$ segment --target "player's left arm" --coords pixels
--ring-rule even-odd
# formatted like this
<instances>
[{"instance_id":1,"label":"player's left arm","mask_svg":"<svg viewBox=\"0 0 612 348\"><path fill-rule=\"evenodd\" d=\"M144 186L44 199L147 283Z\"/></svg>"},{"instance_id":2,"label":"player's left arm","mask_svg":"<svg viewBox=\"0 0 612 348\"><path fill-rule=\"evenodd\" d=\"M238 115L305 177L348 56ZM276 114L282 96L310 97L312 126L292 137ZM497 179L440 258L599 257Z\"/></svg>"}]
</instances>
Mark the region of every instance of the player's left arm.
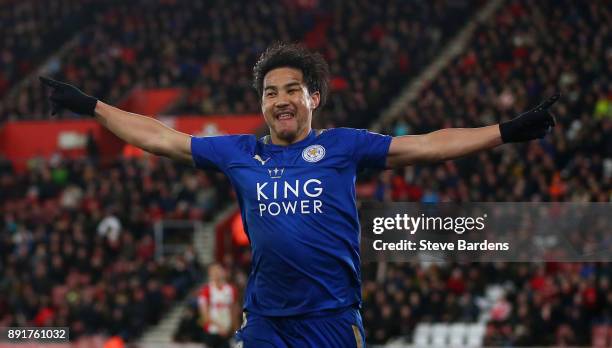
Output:
<instances>
[{"instance_id":1,"label":"player's left arm","mask_svg":"<svg viewBox=\"0 0 612 348\"><path fill-rule=\"evenodd\" d=\"M436 162L454 159L480 151L495 147L504 143L523 142L544 137L556 123L554 117L548 110L558 99L560 95L556 94L535 108L524 113L509 121L499 124L477 128L454 128L444 129L421 135L393 137L390 145L386 164L389 168L405 166L420 163Z\"/></svg>"},{"instance_id":2,"label":"player's left arm","mask_svg":"<svg viewBox=\"0 0 612 348\"><path fill-rule=\"evenodd\" d=\"M502 144L501 136L498 125L494 125L480 128L454 128L444 129L421 135L395 137L392 139L387 157L387 167L400 167L420 163L427 163L443 161L453 159L482 150L492 148Z\"/></svg>"}]
</instances>

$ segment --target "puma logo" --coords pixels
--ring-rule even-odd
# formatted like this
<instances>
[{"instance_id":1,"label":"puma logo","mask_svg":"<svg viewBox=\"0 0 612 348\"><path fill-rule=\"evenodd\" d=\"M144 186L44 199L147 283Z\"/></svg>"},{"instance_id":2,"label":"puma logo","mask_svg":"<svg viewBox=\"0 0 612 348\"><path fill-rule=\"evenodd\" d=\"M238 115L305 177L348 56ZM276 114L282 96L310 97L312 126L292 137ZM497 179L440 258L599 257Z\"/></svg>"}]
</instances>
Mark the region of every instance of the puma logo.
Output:
<instances>
[{"instance_id":1,"label":"puma logo","mask_svg":"<svg viewBox=\"0 0 612 348\"><path fill-rule=\"evenodd\" d=\"M253 156L253 160L254 159L260 162L262 164L260 165L265 165L265 164L270 158L269 156L268 158L264 160L260 157L261 156L257 154Z\"/></svg>"}]
</instances>

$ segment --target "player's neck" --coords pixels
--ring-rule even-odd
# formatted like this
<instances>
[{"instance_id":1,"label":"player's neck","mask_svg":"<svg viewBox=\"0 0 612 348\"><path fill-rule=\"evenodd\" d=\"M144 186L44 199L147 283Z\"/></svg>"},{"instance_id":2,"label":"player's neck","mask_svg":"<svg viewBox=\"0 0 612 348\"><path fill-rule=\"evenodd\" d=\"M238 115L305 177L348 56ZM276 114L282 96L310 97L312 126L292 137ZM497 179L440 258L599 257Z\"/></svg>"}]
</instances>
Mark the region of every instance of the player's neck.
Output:
<instances>
[{"instance_id":1,"label":"player's neck","mask_svg":"<svg viewBox=\"0 0 612 348\"><path fill-rule=\"evenodd\" d=\"M271 143L275 145L282 146L289 146L289 145L297 143L307 138L310 133L312 129L311 127L307 127L297 136L294 138L290 140L279 138L278 135L271 132L270 137Z\"/></svg>"}]
</instances>

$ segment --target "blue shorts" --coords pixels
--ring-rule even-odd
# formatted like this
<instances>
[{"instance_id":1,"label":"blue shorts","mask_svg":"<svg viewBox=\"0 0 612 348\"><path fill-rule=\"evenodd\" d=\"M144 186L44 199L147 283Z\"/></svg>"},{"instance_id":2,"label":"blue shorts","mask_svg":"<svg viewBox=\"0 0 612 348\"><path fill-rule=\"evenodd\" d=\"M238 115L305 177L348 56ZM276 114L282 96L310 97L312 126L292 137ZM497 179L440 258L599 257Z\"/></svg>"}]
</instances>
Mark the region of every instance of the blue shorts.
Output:
<instances>
[{"instance_id":1,"label":"blue shorts","mask_svg":"<svg viewBox=\"0 0 612 348\"><path fill-rule=\"evenodd\" d=\"M237 342L236 347L247 348L289 348L312 347L337 347L348 348L352 347L359 348L365 347L365 336L361 316L358 310L354 308L345 308L340 310L310 315L291 317L267 317L249 313L244 315L242 327L236 333L235 338Z\"/></svg>"}]
</instances>

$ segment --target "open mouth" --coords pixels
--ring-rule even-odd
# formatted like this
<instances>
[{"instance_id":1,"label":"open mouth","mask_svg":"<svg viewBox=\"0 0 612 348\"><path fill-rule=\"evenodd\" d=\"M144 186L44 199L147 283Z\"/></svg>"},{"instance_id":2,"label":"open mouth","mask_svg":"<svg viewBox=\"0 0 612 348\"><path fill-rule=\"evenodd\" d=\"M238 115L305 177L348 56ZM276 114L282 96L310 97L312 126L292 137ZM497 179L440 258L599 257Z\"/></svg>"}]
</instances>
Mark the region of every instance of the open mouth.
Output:
<instances>
[{"instance_id":1,"label":"open mouth","mask_svg":"<svg viewBox=\"0 0 612 348\"><path fill-rule=\"evenodd\" d=\"M275 117L279 120L287 120L295 117L295 114L292 112L288 112L282 112L276 113Z\"/></svg>"}]
</instances>

